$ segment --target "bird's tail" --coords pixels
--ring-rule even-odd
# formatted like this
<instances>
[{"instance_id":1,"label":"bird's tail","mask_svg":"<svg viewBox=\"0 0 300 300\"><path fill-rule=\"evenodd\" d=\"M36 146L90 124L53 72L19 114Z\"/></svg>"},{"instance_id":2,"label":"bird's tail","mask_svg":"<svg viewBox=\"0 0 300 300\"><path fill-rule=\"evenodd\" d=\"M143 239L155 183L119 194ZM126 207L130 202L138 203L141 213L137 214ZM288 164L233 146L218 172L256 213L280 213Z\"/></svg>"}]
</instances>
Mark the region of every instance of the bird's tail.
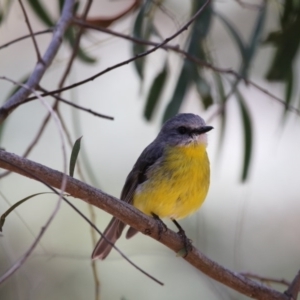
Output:
<instances>
[{"instance_id":1,"label":"bird's tail","mask_svg":"<svg viewBox=\"0 0 300 300\"><path fill-rule=\"evenodd\" d=\"M92 258L93 260L98 259L104 260L110 252L114 245L121 235L124 228L126 224L125 224L119 220L114 217L113 217L104 232L102 237L100 239L96 245L92 254Z\"/></svg>"}]
</instances>

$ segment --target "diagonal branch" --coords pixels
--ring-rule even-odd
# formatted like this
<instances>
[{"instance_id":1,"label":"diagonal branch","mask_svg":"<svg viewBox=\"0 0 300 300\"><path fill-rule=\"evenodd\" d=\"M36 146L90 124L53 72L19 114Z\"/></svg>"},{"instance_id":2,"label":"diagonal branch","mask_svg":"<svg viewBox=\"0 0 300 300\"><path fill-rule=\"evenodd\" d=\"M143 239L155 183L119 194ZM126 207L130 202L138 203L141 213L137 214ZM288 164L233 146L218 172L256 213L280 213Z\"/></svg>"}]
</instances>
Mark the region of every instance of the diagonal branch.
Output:
<instances>
[{"instance_id":1,"label":"diagonal branch","mask_svg":"<svg viewBox=\"0 0 300 300\"><path fill-rule=\"evenodd\" d=\"M161 43L157 43L154 47L144 52L140 53L135 56L131 58L116 64L112 66L107 68L100 72L86 79L76 83L52 91L48 93L44 93L40 96L44 96L56 94L76 87L84 84L90 81L92 81L101 76L113 70L126 65L138 59L146 56L150 54L163 47L178 36L183 32L188 29L190 25L194 22L205 9L209 4L212 0L207 0L203 5L189 21L185 24L177 31L172 35L167 38L162 42ZM28 101L33 100L37 98L33 96L25 100Z\"/></svg>"},{"instance_id":2,"label":"diagonal branch","mask_svg":"<svg viewBox=\"0 0 300 300\"><path fill-rule=\"evenodd\" d=\"M66 0L63 8L61 17L58 22L56 27L51 41L41 61L38 61L31 75L26 83L28 89L22 88L6 101L4 105L0 109L0 124L5 120L7 116L31 94L31 89L35 89L39 83L48 67L52 62L62 42L63 37L66 30L72 19L73 14L73 10L74 0Z\"/></svg>"},{"instance_id":3,"label":"diagonal branch","mask_svg":"<svg viewBox=\"0 0 300 300\"><path fill-rule=\"evenodd\" d=\"M253 86L258 90L272 98L284 106L287 110L295 113L300 116L300 110L292 105L289 105L283 100L277 96L271 93L266 89L262 87L253 81L245 78L237 72L230 68L224 68L216 66L195 56L190 54L181 48L177 45L170 45L167 44L160 47L166 50L170 50L177 53L183 55L187 59L197 64L202 67L209 69L214 72L225 74L233 76L236 80L243 81L247 84ZM93 25L76 18L73 18L72 22L78 25L86 28L95 30L127 40L139 44L153 46L157 46L159 43L148 40L145 40L128 35L111 30L111 29ZM48 93L42 94L43 97L49 95L57 91L53 91ZM76 86L82 84L82 82L78 82ZM34 97L27 99L26 101L34 99ZM91 77L90 80L94 80L94 77ZM70 88L74 87L76 85L72 85ZM227 97L231 95L227 95L226 99Z\"/></svg>"},{"instance_id":4,"label":"diagonal branch","mask_svg":"<svg viewBox=\"0 0 300 300\"><path fill-rule=\"evenodd\" d=\"M147 233L152 237L177 253L182 247L182 242L179 236L174 232L168 229L159 239L157 231L157 224L152 218L145 215L131 205L117 199L99 190L71 177L67 177L67 183L66 192L75 197L106 211L119 219L123 222L133 227L143 233ZM249 297L264 300L290 300L290 297L277 291L255 282L235 272L230 271L202 254L199 250L194 247L184 259L196 268L204 273L208 276L224 284ZM63 173L5 151L0 151L0 167L30 178L30 173L34 174L36 178L54 187L59 188L63 177Z\"/></svg>"},{"instance_id":5,"label":"diagonal branch","mask_svg":"<svg viewBox=\"0 0 300 300\"><path fill-rule=\"evenodd\" d=\"M12 40L11 41L4 44L0 45L0 50L9 46L13 44L28 38L31 38L32 35L30 34L26 35L25 35L19 38ZM33 32L33 35L36 36L44 34L53 32L53 28L50 28L48 29L36 32Z\"/></svg>"},{"instance_id":6,"label":"diagonal branch","mask_svg":"<svg viewBox=\"0 0 300 300\"><path fill-rule=\"evenodd\" d=\"M24 15L25 19L26 22L30 33L30 35L32 39L37 56L37 60L40 61L41 61L41 57L39 49L36 41L35 36L33 33L33 31L24 6L22 0L19 0L20 5Z\"/></svg>"},{"instance_id":7,"label":"diagonal branch","mask_svg":"<svg viewBox=\"0 0 300 300\"><path fill-rule=\"evenodd\" d=\"M286 295L292 300L296 300L299 292L300 292L300 269L297 274L287 290L283 293Z\"/></svg>"}]
</instances>

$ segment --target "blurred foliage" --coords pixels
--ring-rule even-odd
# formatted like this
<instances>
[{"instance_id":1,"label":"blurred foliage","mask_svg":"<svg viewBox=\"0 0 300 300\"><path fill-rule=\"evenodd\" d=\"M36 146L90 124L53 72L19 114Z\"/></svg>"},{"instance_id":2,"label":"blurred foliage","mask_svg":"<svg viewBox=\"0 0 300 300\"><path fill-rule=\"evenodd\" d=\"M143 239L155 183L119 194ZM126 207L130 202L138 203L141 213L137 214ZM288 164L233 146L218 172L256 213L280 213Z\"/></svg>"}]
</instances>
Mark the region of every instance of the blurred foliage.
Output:
<instances>
[{"instance_id":1,"label":"blurred foliage","mask_svg":"<svg viewBox=\"0 0 300 300\"><path fill-rule=\"evenodd\" d=\"M221 124L220 146L222 144L227 120L226 113L226 101L233 95L240 108L241 124L244 136L244 157L241 180L247 180L251 163L253 140L252 116L242 95L238 90L238 86L241 81L247 82L251 75L251 66L258 50L266 45L272 45L274 53L265 78L270 81L278 81L285 84L285 100L286 106L283 111L285 117L288 105L297 101L294 90L298 87L293 83L296 77L294 65L299 53L300 36L298 31L300 27L300 0L286 0L278 4L282 9L278 9L278 29L266 33L265 20L272 3L270 1L262 0L254 12L257 16L250 29L251 34L249 40L245 41L240 32L234 25L232 21L222 13L217 11L214 6L214 1L211 1L190 27L185 35L186 39L181 49L186 52L186 57L183 61L178 73L171 98L165 108L163 121L178 113L190 88L194 87L199 96L199 101L203 109L207 110L213 105L219 106L219 117ZM103 27L107 27L127 14L139 10L133 16L132 36L142 40L149 40L153 39L163 41L164 39L156 23L156 14L166 11L165 1L161 0L156 1L150 0L136 0L133 4L114 18L107 17L88 19L86 21ZM224 81L222 74L206 69L199 64L194 63L191 58L217 65L213 56L207 49L207 41L212 42L210 37L211 31L211 24L216 21L221 23L227 32L240 55L239 62L239 67L236 71L240 76L230 83ZM149 122L154 116L161 101L161 96L169 83L169 76L171 68L169 56L167 52L164 64L159 68L150 85L145 102L144 115ZM40 21L48 28L55 25L63 7L64 0L57 0L57 6L58 14L54 18L47 9L47 2L42 0L27 0L29 6ZM147 66L148 56L143 56L133 62L141 83L144 82ZM64 37L66 42L74 49L79 28L72 23ZM96 62L96 58L91 57L81 44L77 52L77 57L81 62L91 64ZM152 47L141 43L132 43L132 55L135 56L146 51ZM185 16L186 20L197 12L207 1L201 0L191 0L191 7L190 16ZM4 20L12 1L6 0L0 8L0 23ZM74 15L78 18L78 13L85 3L84 1L76 1L74 8ZM89 30L84 30L81 34L86 35ZM235 5L239 5L238 0Z\"/></svg>"},{"instance_id":2,"label":"blurred foliage","mask_svg":"<svg viewBox=\"0 0 300 300\"><path fill-rule=\"evenodd\" d=\"M226 114L226 101L233 93L240 109L240 113L244 137L244 157L241 178L243 182L248 178L253 146L253 134L252 117L243 96L237 89L238 85L243 79L246 83L251 73L251 66L260 47L265 46L262 42L265 31L265 21L268 10L268 1L262 1L256 12L257 17L252 27L252 32L248 41L244 41L238 28L221 13L215 10L212 1L192 25L187 39L184 48L188 56L214 64L214 60L207 51L205 45L210 36L210 29L213 18L223 23L225 29L231 37L233 42L240 54L240 66L237 72L240 76L230 86L230 91L226 93L222 76L213 71L211 75L203 72L204 68L185 58L178 74L178 78L174 88L173 94L164 112L163 122L178 113L187 93L191 87L195 86L204 111L214 104L221 106L219 115L221 124L220 146L223 141L227 119ZM268 74L281 72L286 75L281 77L286 84L286 102L285 113L292 99L294 71L291 67L297 56L300 37L296 28L300 29L300 1L287 0L283 4L283 14L279 15L281 28L281 35L271 33L266 41L271 42L275 48L275 56ZM149 12L151 7L152 13L155 9L153 1L145 1L137 15L133 31L134 35L147 41L152 36L159 36L155 29L155 18ZM154 78L149 90L144 112L145 117L148 121L154 116L154 112L160 102L159 96L168 83L166 79L167 60L163 70ZM143 57L142 61L138 60L134 63L142 81L147 57ZM200 0L192 0L191 17L203 6L206 1ZM133 55L146 51L147 46L133 45ZM285 50L291 46L288 57ZM270 81L273 76L266 76Z\"/></svg>"}]
</instances>

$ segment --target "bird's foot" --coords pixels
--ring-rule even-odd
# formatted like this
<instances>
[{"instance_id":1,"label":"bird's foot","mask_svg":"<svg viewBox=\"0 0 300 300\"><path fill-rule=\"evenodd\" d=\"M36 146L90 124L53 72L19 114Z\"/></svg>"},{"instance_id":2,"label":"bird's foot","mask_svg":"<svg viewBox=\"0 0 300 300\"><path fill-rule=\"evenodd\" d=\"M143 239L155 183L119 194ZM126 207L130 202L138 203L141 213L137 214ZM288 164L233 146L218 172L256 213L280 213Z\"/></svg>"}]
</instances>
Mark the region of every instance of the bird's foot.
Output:
<instances>
[{"instance_id":1,"label":"bird's foot","mask_svg":"<svg viewBox=\"0 0 300 300\"><path fill-rule=\"evenodd\" d=\"M160 240L162 233L163 232L167 231L167 227L159 217L159 216L154 213L151 213L154 219L156 220L158 228L158 239Z\"/></svg>"},{"instance_id":2,"label":"bird's foot","mask_svg":"<svg viewBox=\"0 0 300 300\"><path fill-rule=\"evenodd\" d=\"M185 257L189 254L188 253L192 251L192 243L191 239L189 239L186 235L184 230L182 229L180 229L177 233L180 237L182 241L184 248L179 251L178 254L180 256Z\"/></svg>"},{"instance_id":3,"label":"bird's foot","mask_svg":"<svg viewBox=\"0 0 300 300\"><path fill-rule=\"evenodd\" d=\"M176 220L172 219L173 222L179 230L177 233L181 239L183 244L184 248L180 250L177 254L179 256L186 257L191 250L192 252L192 241L187 237L185 232L183 229Z\"/></svg>"}]
</instances>

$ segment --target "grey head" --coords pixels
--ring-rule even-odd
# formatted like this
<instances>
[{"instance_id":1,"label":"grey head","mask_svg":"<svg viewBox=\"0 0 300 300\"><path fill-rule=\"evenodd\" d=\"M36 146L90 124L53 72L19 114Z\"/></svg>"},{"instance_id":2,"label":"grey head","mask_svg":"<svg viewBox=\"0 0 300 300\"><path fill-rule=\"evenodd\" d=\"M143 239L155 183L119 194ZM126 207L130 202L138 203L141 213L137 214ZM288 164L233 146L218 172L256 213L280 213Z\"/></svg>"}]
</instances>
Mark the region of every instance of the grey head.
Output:
<instances>
[{"instance_id":1,"label":"grey head","mask_svg":"<svg viewBox=\"0 0 300 300\"><path fill-rule=\"evenodd\" d=\"M187 145L191 143L202 143L206 144L206 132L207 132L214 128L211 126L207 126L204 120L199 116L194 114L188 113L181 113L183 114L178 114L165 122L157 138L161 142L171 145Z\"/></svg>"}]
</instances>

